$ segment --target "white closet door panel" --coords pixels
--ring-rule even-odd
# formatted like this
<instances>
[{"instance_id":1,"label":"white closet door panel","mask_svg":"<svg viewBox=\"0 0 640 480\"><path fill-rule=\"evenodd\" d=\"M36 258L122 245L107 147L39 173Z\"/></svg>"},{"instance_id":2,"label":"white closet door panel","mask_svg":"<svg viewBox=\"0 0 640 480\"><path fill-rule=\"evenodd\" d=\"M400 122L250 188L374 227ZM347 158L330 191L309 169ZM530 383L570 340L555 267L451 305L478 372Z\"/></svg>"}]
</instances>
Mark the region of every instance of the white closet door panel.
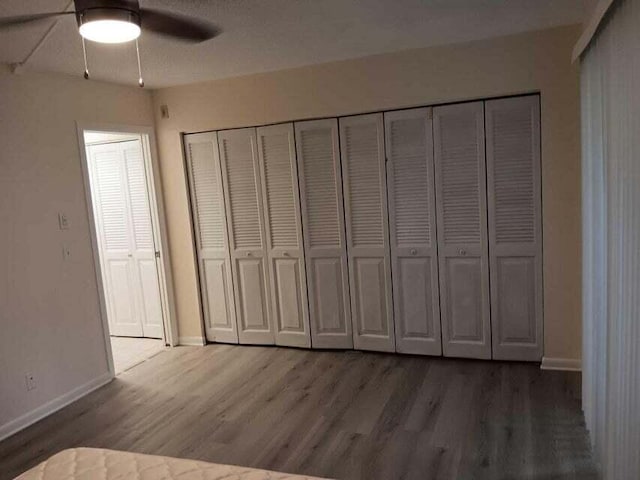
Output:
<instances>
[{"instance_id":1,"label":"white closet door panel","mask_svg":"<svg viewBox=\"0 0 640 480\"><path fill-rule=\"evenodd\" d=\"M268 298L265 291L265 286L268 280L265 275L264 259L250 258L235 258L237 285L237 300L239 319L240 343L273 343L273 333L270 323Z\"/></svg>"},{"instance_id":2,"label":"white closet door panel","mask_svg":"<svg viewBox=\"0 0 640 480\"><path fill-rule=\"evenodd\" d=\"M303 250L302 225L300 210L297 167L293 123L257 128L257 137L261 177L271 292L271 309L275 331L276 344L303 347L311 347L305 266Z\"/></svg>"},{"instance_id":3,"label":"white closet door panel","mask_svg":"<svg viewBox=\"0 0 640 480\"><path fill-rule=\"evenodd\" d=\"M489 283L486 190L486 173L484 143L484 119L482 102L475 102L433 108L434 149L439 270L442 335L444 355L487 359L491 357L491 331L489 301Z\"/></svg>"},{"instance_id":4,"label":"white closet door panel","mask_svg":"<svg viewBox=\"0 0 640 480\"><path fill-rule=\"evenodd\" d=\"M149 201L148 186L146 175L141 140L113 144L121 148L124 164L130 228L130 257L133 264L135 292L138 313L145 337L156 338L163 338L162 311L158 273Z\"/></svg>"},{"instance_id":5,"label":"white closet door panel","mask_svg":"<svg viewBox=\"0 0 640 480\"><path fill-rule=\"evenodd\" d=\"M218 141L216 132L186 135L184 139L191 196L191 201L198 260L201 296L207 340L216 342L238 343L235 303L233 288L231 262L225 218L225 206L218 148Z\"/></svg>"},{"instance_id":6,"label":"white closet door panel","mask_svg":"<svg viewBox=\"0 0 640 480\"><path fill-rule=\"evenodd\" d=\"M110 294L107 299L110 335L121 336L141 337L144 335L143 326L136 311L135 284L134 276L132 270L132 263L129 259L107 258L104 263L105 267L106 286Z\"/></svg>"},{"instance_id":7,"label":"white closet door panel","mask_svg":"<svg viewBox=\"0 0 640 480\"><path fill-rule=\"evenodd\" d=\"M493 349L494 359L541 361L543 347L542 290L542 262L541 213L539 96L531 96L494 100L485 102L487 142L487 163L491 288Z\"/></svg>"},{"instance_id":8,"label":"white closet door panel","mask_svg":"<svg viewBox=\"0 0 640 480\"><path fill-rule=\"evenodd\" d=\"M133 229L133 235L132 239L136 251L154 252L155 248L154 243L150 209L144 161L140 140L121 143L124 156L130 208L131 221Z\"/></svg>"},{"instance_id":9,"label":"white closet door panel","mask_svg":"<svg viewBox=\"0 0 640 480\"><path fill-rule=\"evenodd\" d=\"M145 337L156 338L163 338L162 310L156 259L155 255L151 258L138 258L136 262L137 266L137 273L140 280L141 292L141 309L143 313L141 317L144 335Z\"/></svg>"},{"instance_id":10,"label":"white closet door panel","mask_svg":"<svg viewBox=\"0 0 640 480\"><path fill-rule=\"evenodd\" d=\"M385 113L385 123L390 235L396 343L397 351L404 353L438 355L442 353L441 340L437 256L432 124L430 107Z\"/></svg>"},{"instance_id":11,"label":"white closet door panel","mask_svg":"<svg viewBox=\"0 0 640 480\"><path fill-rule=\"evenodd\" d=\"M124 158L122 144L113 144L93 145L88 148L95 216L97 221L98 239L105 292L110 335L140 337L144 335L143 326L139 312L137 285L133 251L134 244L129 217L128 191Z\"/></svg>"},{"instance_id":12,"label":"white closet door panel","mask_svg":"<svg viewBox=\"0 0 640 480\"><path fill-rule=\"evenodd\" d=\"M263 212L263 199L255 129L248 128L218 132L218 137L224 192L226 217L228 228L239 342L258 344L275 344L274 330L271 319L270 294L271 289L267 246Z\"/></svg>"},{"instance_id":13,"label":"white closet door panel","mask_svg":"<svg viewBox=\"0 0 640 480\"><path fill-rule=\"evenodd\" d=\"M302 214L312 343L314 348L353 348L353 344L343 202L337 118L295 123L295 129L300 195Z\"/></svg>"},{"instance_id":14,"label":"white closet door panel","mask_svg":"<svg viewBox=\"0 0 640 480\"><path fill-rule=\"evenodd\" d=\"M368 350L395 351L388 224L384 146L383 114L374 114L340 118L340 137L348 252L353 331L355 348Z\"/></svg>"}]
</instances>

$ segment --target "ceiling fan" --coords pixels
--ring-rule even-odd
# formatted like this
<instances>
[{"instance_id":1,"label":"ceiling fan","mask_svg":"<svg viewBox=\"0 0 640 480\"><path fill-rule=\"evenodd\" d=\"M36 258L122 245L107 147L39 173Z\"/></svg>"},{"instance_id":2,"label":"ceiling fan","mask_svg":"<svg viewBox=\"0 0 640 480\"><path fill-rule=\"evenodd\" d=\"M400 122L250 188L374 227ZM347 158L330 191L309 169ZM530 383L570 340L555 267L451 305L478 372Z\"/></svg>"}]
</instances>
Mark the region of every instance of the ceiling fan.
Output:
<instances>
[{"instance_id":1,"label":"ceiling fan","mask_svg":"<svg viewBox=\"0 0 640 480\"><path fill-rule=\"evenodd\" d=\"M74 15L82 38L85 63L85 78L89 78L84 40L110 44L123 43L135 40L138 48L137 40L143 30L181 41L199 43L210 39L220 34L222 30L211 23L198 19L155 9L140 7L138 0L73 0L75 11L52 12L0 18L0 28L17 26L30 23L42 21L57 17ZM140 75L139 81L140 87L144 86L141 73L139 54L138 50L138 63Z\"/></svg>"}]
</instances>

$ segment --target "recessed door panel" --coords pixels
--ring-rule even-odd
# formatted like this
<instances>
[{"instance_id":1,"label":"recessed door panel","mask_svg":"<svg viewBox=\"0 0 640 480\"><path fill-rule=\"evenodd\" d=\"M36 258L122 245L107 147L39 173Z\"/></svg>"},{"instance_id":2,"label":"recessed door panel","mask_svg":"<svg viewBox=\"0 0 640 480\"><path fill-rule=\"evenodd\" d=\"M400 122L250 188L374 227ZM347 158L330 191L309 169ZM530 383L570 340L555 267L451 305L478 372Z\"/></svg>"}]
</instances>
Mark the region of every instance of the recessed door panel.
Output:
<instances>
[{"instance_id":1,"label":"recessed door panel","mask_svg":"<svg viewBox=\"0 0 640 480\"><path fill-rule=\"evenodd\" d=\"M142 317L144 337L162 338L163 333L161 301L159 289L157 268L155 256L151 256L151 258L142 258L137 260L138 275L140 279L141 286L143 313Z\"/></svg>"},{"instance_id":2,"label":"recessed door panel","mask_svg":"<svg viewBox=\"0 0 640 480\"><path fill-rule=\"evenodd\" d=\"M357 294L354 312L358 321L355 336L355 347L357 348L394 351L389 345L388 339L393 336L392 326L388 320L388 308L386 295L387 285L384 259L359 257L354 260L354 290ZM364 338L364 344L360 346L360 341Z\"/></svg>"},{"instance_id":3,"label":"recessed door panel","mask_svg":"<svg viewBox=\"0 0 640 480\"><path fill-rule=\"evenodd\" d=\"M207 331L227 333L232 336L236 330L235 317L235 312L232 312L233 290L229 284L230 274L228 267L229 262L226 258L218 259L203 259L201 265L201 271L203 287L203 293L206 297L205 305L207 306L208 310L205 316ZM212 341L216 338L215 332Z\"/></svg>"},{"instance_id":4,"label":"recessed door panel","mask_svg":"<svg viewBox=\"0 0 640 480\"><path fill-rule=\"evenodd\" d=\"M487 340L483 338L482 319L482 310L483 306L482 295L482 284L481 279L482 275L481 262L479 258L450 258L446 260L445 272L447 281L446 288L447 304L450 326L449 337L451 341L463 343L470 342L481 344Z\"/></svg>"},{"instance_id":5,"label":"recessed door panel","mask_svg":"<svg viewBox=\"0 0 640 480\"><path fill-rule=\"evenodd\" d=\"M432 270L430 258L400 257L397 260L399 283L398 288L394 297L399 315L399 320L395 324L400 326L400 333L396 332L398 337L409 339L429 339L434 337L433 324L424 320L430 317L430 313L433 309L432 284Z\"/></svg>"},{"instance_id":6,"label":"recessed door panel","mask_svg":"<svg viewBox=\"0 0 640 480\"><path fill-rule=\"evenodd\" d=\"M497 298L499 302L496 306L494 318L497 320L494 328L498 329L496 336L498 345L513 344L533 344L536 340L536 292L535 283L536 279L535 264L535 257L500 257L497 261Z\"/></svg>"},{"instance_id":7,"label":"recessed door panel","mask_svg":"<svg viewBox=\"0 0 640 480\"><path fill-rule=\"evenodd\" d=\"M275 281L275 293L277 297L277 302L276 307L278 316L279 330L283 332L304 333L305 329L305 325L303 321L302 300L299 287L300 283L299 273L300 269L298 260L290 258L276 258L273 265Z\"/></svg>"},{"instance_id":8,"label":"recessed door panel","mask_svg":"<svg viewBox=\"0 0 640 480\"><path fill-rule=\"evenodd\" d=\"M313 278L314 291L310 294L310 300L313 304L313 309L317 314L316 330L320 337L343 336L350 332L344 318L345 309L343 291L343 275L341 258L313 258L310 264L309 276Z\"/></svg>"},{"instance_id":9,"label":"recessed door panel","mask_svg":"<svg viewBox=\"0 0 640 480\"><path fill-rule=\"evenodd\" d=\"M239 306L242 317L242 330L248 343L252 343L251 339L255 337L259 339L262 333L271 331L271 327L269 323L267 298L264 294L264 269L261 259L239 259L236 261L238 276Z\"/></svg>"},{"instance_id":10,"label":"recessed door panel","mask_svg":"<svg viewBox=\"0 0 640 480\"><path fill-rule=\"evenodd\" d=\"M128 259L107 259L105 265L107 270L108 280L107 286L110 291L109 300L112 322L117 329L114 334L122 336L135 336L139 337L143 336L143 332L142 325L135 309L136 302L134 297L135 293L133 282L133 273L131 270L132 263Z\"/></svg>"}]
</instances>

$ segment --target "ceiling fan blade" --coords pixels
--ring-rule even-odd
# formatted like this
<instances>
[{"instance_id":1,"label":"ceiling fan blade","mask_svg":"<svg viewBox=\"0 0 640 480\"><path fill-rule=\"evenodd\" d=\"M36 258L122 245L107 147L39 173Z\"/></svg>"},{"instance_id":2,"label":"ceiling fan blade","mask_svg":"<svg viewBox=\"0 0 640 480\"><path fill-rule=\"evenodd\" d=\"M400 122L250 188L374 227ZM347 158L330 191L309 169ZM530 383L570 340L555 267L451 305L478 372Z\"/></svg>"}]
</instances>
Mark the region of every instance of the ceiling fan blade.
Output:
<instances>
[{"instance_id":1,"label":"ceiling fan blade","mask_svg":"<svg viewBox=\"0 0 640 480\"><path fill-rule=\"evenodd\" d=\"M4 27L8 27L21 25L25 24L44 20L58 16L65 15L75 15L75 12L71 11L66 11L62 12L54 12L38 14L16 16L0 18L0 28Z\"/></svg>"},{"instance_id":2,"label":"ceiling fan blade","mask_svg":"<svg viewBox=\"0 0 640 480\"><path fill-rule=\"evenodd\" d=\"M144 8L140 8L141 23L142 29L148 31L161 35L187 42L198 43L211 39L220 34L222 30L211 23L201 20L160 10Z\"/></svg>"}]
</instances>

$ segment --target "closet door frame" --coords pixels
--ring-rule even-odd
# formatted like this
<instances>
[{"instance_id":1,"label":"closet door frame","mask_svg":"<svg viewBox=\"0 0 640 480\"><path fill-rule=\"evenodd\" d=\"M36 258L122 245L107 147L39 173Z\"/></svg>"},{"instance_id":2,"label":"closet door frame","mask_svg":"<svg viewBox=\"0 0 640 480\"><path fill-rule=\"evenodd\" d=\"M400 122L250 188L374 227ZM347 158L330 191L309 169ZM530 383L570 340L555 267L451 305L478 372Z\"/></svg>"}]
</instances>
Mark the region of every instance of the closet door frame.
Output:
<instances>
[{"instance_id":1,"label":"closet door frame","mask_svg":"<svg viewBox=\"0 0 640 480\"><path fill-rule=\"evenodd\" d=\"M312 343L314 348L332 348L353 349L353 340L349 286L344 208L338 125L337 118L295 122L295 128L300 198L303 224L309 307ZM330 246L314 246L311 242L311 222L307 197L307 183L302 138L304 130L329 129L331 133L332 155L332 164L337 210L336 214L338 230L338 245ZM322 311L320 306L323 301L322 293L333 292L336 298L326 300L336 302L336 314L343 317L337 322L343 324L337 331L323 327ZM334 272L336 285L334 293L327 283L323 284L316 276L319 268L323 268L325 274L332 268Z\"/></svg>"},{"instance_id":2,"label":"closet door frame","mask_svg":"<svg viewBox=\"0 0 640 480\"><path fill-rule=\"evenodd\" d=\"M419 354L440 356L442 352L438 266L438 259L434 156L433 146L432 113L431 107L384 112L389 219L394 313L396 344L396 348L399 353ZM397 244L395 191L392 125L395 120L423 120L424 128L426 175L424 181L428 190L427 196L429 205L429 242L402 246ZM403 310L406 306L403 301L405 288L412 287L403 283L403 264L413 264L424 276L425 284L432 286L426 294L431 296L431 301L424 306L432 305L424 318L426 330L431 330L431 335L418 334L417 332L408 332L404 335L408 313ZM415 305L410 309L414 312L420 305Z\"/></svg>"},{"instance_id":3,"label":"closet door frame","mask_svg":"<svg viewBox=\"0 0 640 480\"><path fill-rule=\"evenodd\" d=\"M164 342L171 346L177 346L179 342L170 254L168 247L168 237L161 180L159 174L159 166L154 127L84 122L76 122L76 128L87 211L88 216L95 276L101 321L109 371L111 378L115 376L113 357L110 340L102 271L100 260L96 221L95 221L88 162L84 134L89 132L137 134L141 136L154 234L157 250L160 256L156 261L158 268L164 323Z\"/></svg>"},{"instance_id":4,"label":"closet door frame","mask_svg":"<svg viewBox=\"0 0 640 480\"><path fill-rule=\"evenodd\" d=\"M543 306L542 207L540 121L540 95L529 95L485 101L485 128L486 132L488 211L489 241L490 282L492 313L492 343L493 359L500 360L541 361L544 341L543 328ZM515 243L511 244L500 244L496 237L496 201L495 190L492 186L495 168L494 159L494 145L491 137L493 122L492 111L504 106L511 107L516 106L530 109L532 129L531 135L532 139L531 152L532 156L534 235L534 244ZM516 340L502 343L501 339L500 262L505 259L520 263L519 268L523 267L522 261L530 260L533 264L533 296L529 300L533 302L534 313L533 318L535 325L529 333L535 337L535 342L520 342Z\"/></svg>"},{"instance_id":5,"label":"closet door frame","mask_svg":"<svg viewBox=\"0 0 640 480\"><path fill-rule=\"evenodd\" d=\"M233 287L235 298L237 324L239 343L244 344L275 344L275 336L271 310L270 293L271 289L269 273L267 268L268 254L264 221L264 213L262 188L261 184L257 145L256 129L251 127L238 129L219 131L218 136L219 155L221 164L226 216L230 253L232 264ZM237 247L234 235L231 194L229 185L228 160L222 152L224 139L235 136L241 137L246 136L250 143L252 158L253 181L255 188L257 216L261 241L261 247ZM267 328L259 330L244 327L244 314L241 310L244 304L242 287L247 283L242 281L243 271L241 267L243 263L253 263L259 278L254 280L258 288L262 289L262 312Z\"/></svg>"},{"instance_id":6,"label":"closet door frame","mask_svg":"<svg viewBox=\"0 0 640 480\"><path fill-rule=\"evenodd\" d=\"M447 105L433 108L434 149L435 177L437 205L439 274L440 282L440 302L443 352L445 356L484 359L490 359L492 354L491 347L491 329L489 275L487 209L486 169L484 115L484 101L479 101ZM475 115L476 125L478 169L479 224L480 240L479 244L460 243L447 245L443 209L444 211L441 160L439 115L441 112L454 113L461 112ZM480 315L481 323L479 330L480 340L455 338L448 321L454 312L450 301L451 293L448 288L448 263L451 259L463 264L475 259L479 262L479 291L481 307Z\"/></svg>"},{"instance_id":7,"label":"closet door frame","mask_svg":"<svg viewBox=\"0 0 640 480\"><path fill-rule=\"evenodd\" d=\"M351 305L354 345L354 349L391 352L395 352L395 327L393 319L393 299L392 295L388 216L384 135L384 123L383 112L370 114L360 115L339 118L340 144L343 184L350 286ZM348 159L347 135L343 133L347 127L373 123L374 121L377 129L377 166L380 181L379 185L383 242L382 246L359 246L355 245L351 226L353 217L352 206L350 195L350 181ZM381 279L383 284L379 285L384 296L384 304L380 311L387 323L387 335L360 333L362 311L361 304L367 299L361 298L359 284L360 276L358 270L360 264L371 263L372 259L376 261L382 266Z\"/></svg>"},{"instance_id":8,"label":"closet door frame","mask_svg":"<svg viewBox=\"0 0 640 480\"><path fill-rule=\"evenodd\" d=\"M272 325L274 329L276 345L311 348L311 341L307 292L307 283L301 213L294 131L293 123L286 123L256 128L256 138L258 149L258 159L260 171L263 213L263 220L266 242L270 287ZM266 167L262 137L271 133L287 135L288 141L289 161L295 220L297 246L274 246L270 220L269 197ZM280 316L286 308L286 292L280 291L280 279L285 273L287 267L292 267L296 278L293 283L296 287L296 301L300 327L298 331L287 330L282 323Z\"/></svg>"},{"instance_id":9,"label":"closet door frame","mask_svg":"<svg viewBox=\"0 0 640 480\"><path fill-rule=\"evenodd\" d=\"M187 178L189 189L190 204L197 261L197 268L200 289L199 294L207 341L238 344L237 324L230 255L226 218L222 222L224 245L222 249L204 249L201 244L201 233L197 215L198 207L197 203L195 181L192 168L192 161L189 151L189 144L199 141L205 143L210 142L212 146L212 166L215 172L218 191L220 195L221 214L226 216L225 202L219 153L217 132L206 132L202 133L184 135L183 140L185 155ZM224 305L230 324L230 328L216 328L209 316L210 309L206 271L207 261L215 261L222 262L221 278L225 292Z\"/></svg>"}]
</instances>

